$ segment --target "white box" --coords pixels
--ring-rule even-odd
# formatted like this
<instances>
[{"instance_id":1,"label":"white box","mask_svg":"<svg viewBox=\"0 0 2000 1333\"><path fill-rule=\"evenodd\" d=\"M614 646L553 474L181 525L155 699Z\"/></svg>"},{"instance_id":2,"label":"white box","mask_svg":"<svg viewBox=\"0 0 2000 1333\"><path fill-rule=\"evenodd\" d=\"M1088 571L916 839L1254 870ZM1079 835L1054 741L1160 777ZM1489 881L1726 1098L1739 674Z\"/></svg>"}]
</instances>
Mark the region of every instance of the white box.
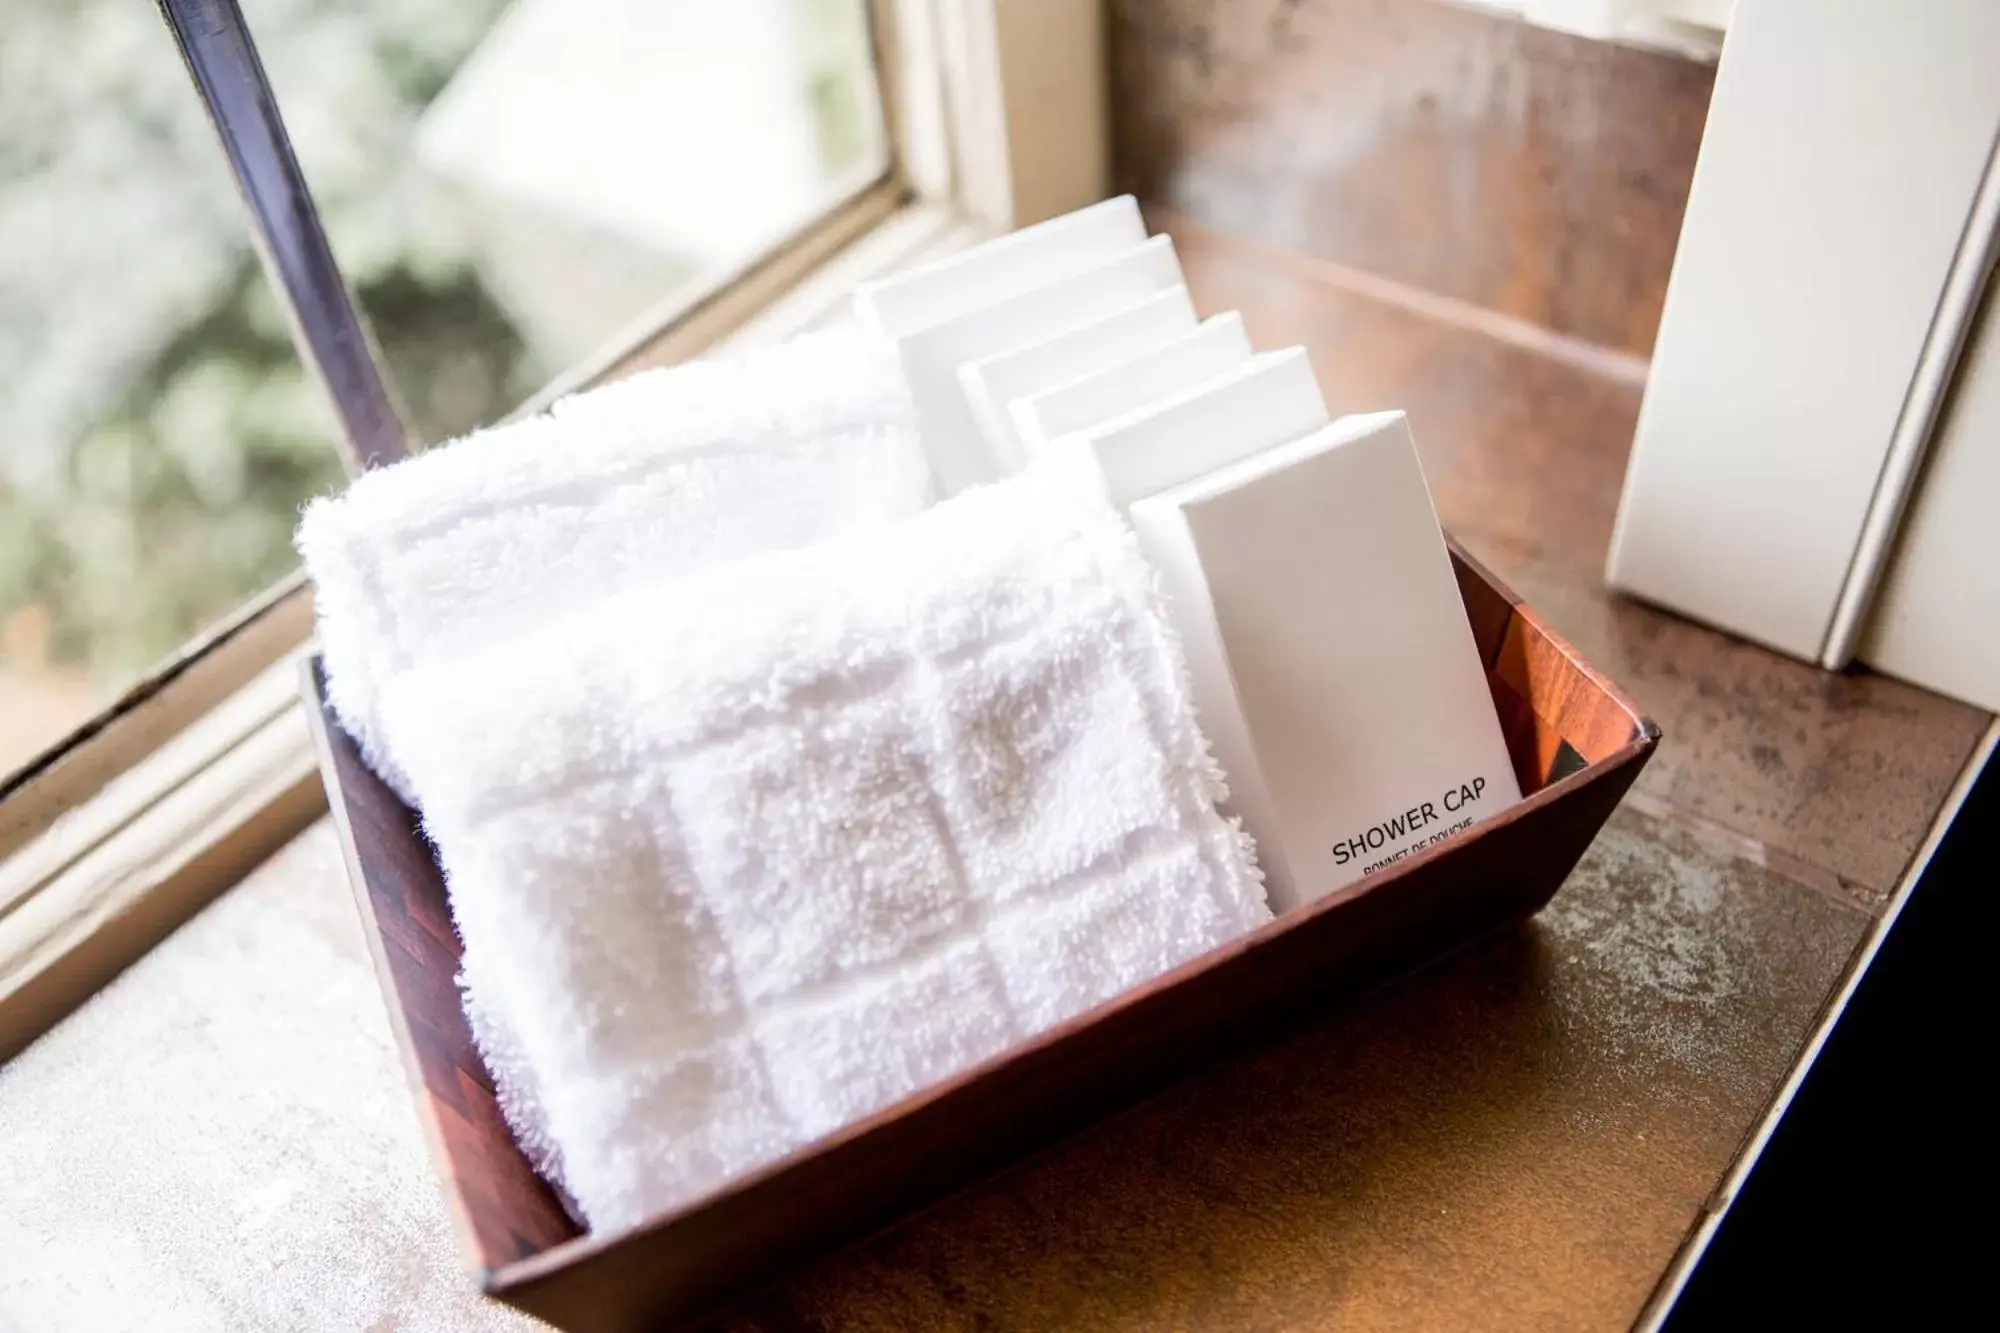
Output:
<instances>
[{"instance_id":1,"label":"white box","mask_svg":"<svg viewBox=\"0 0 2000 1333\"><path fill-rule=\"evenodd\" d=\"M1105 475L1109 496L1121 506L1191 480L1327 425L1329 417L1304 348L1291 348L1258 355L1220 376L1145 407L1029 450L1067 448L1078 442L1091 450Z\"/></svg>"},{"instance_id":2,"label":"white box","mask_svg":"<svg viewBox=\"0 0 2000 1333\"><path fill-rule=\"evenodd\" d=\"M1013 402L1008 410L1024 451L1031 454L1035 445L1102 422L1159 401L1221 375L1251 358L1252 348L1239 315L1232 312L1211 317L1193 331L1109 368Z\"/></svg>"},{"instance_id":3,"label":"white box","mask_svg":"<svg viewBox=\"0 0 2000 1333\"><path fill-rule=\"evenodd\" d=\"M1738 4L1730 22L1653 355L1606 571L1611 585L1807 660L1838 668L1849 661L1866 597L1881 569L1983 277L1992 235L1977 214L2000 126L2000 6L1989 0L1934 0L1923 5L1791 3Z\"/></svg>"},{"instance_id":4,"label":"white box","mask_svg":"<svg viewBox=\"0 0 2000 1333\"><path fill-rule=\"evenodd\" d=\"M1161 235L1065 278L902 336L896 341L919 414L924 447L945 495L1005 476L1009 468L985 446L958 377L959 368L970 361L1025 345L1184 284L1170 238Z\"/></svg>"},{"instance_id":5,"label":"white box","mask_svg":"<svg viewBox=\"0 0 2000 1333\"><path fill-rule=\"evenodd\" d=\"M1406 419L1400 412L1345 418L1323 429L1132 505L1132 517L1155 561L1181 585L1198 569L1220 636L1227 672L1219 675L1210 654L1189 652L1199 710L1212 727L1212 710L1240 707L1266 809L1241 809L1259 842L1285 870L1284 900L1274 880L1273 906L1282 909L1325 896L1519 801L1519 788Z\"/></svg>"},{"instance_id":6,"label":"white box","mask_svg":"<svg viewBox=\"0 0 2000 1333\"><path fill-rule=\"evenodd\" d=\"M996 238L976 247L856 288L854 305L864 321L890 338L898 338L1080 272L1146 240L1146 233L1135 199L1125 194Z\"/></svg>"},{"instance_id":7,"label":"white box","mask_svg":"<svg viewBox=\"0 0 2000 1333\"><path fill-rule=\"evenodd\" d=\"M1176 535L1185 526L1178 509L1156 497L1140 500L1127 511L1145 553L1159 575L1171 622L1182 644L1198 719L1216 760L1226 776L1229 794L1222 812L1240 819L1255 843L1269 902L1276 912L1305 902L1290 866L1279 817L1262 770L1229 663L1222 631L1194 545Z\"/></svg>"},{"instance_id":8,"label":"white box","mask_svg":"<svg viewBox=\"0 0 2000 1333\"><path fill-rule=\"evenodd\" d=\"M986 446L1013 471L1026 460L1009 409L1012 402L1102 370L1194 331L1198 323L1186 287L1176 286L1126 308L1013 350L971 362L959 368L959 379Z\"/></svg>"}]
</instances>

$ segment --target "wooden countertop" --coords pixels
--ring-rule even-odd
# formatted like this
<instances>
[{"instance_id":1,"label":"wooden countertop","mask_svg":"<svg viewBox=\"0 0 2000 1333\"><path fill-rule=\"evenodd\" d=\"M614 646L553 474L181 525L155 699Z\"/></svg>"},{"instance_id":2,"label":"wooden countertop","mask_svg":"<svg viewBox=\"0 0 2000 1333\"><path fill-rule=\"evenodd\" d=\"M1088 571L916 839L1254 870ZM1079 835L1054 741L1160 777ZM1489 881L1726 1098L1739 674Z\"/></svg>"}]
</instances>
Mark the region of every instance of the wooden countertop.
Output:
<instances>
[{"instance_id":1,"label":"wooden countertop","mask_svg":"<svg viewBox=\"0 0 2000 1333\"><path fill-rule=\"evenodd\" d=\"M951 1329L1617 1327L1637 1319L1788 1073L1807 1034L1989 720L1985 714L1870 673L1829 675L1606 593L1600 573L1642 385L1643 364L1298 254L1210 233L1168 214L1154 217L1176 237L1198 309L1240 309L1258 346L1307 345L1336 412L1407 408L1445 524L1649 710L1667 736L1635 792L1551 906L1526 928L1483 943L1333 1012L863 1246L803 1272L737 1314L732 1329Z\"/></svg>"}]
</instances>

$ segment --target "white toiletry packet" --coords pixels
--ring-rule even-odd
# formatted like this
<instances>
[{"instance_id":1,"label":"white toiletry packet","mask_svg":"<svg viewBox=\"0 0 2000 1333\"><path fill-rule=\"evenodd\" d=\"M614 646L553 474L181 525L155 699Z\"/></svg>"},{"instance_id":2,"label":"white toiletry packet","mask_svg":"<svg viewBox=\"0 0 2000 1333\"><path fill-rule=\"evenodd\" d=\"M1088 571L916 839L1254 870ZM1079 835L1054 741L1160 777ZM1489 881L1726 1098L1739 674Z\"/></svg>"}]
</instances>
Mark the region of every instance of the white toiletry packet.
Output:
<instances>
[{"instance_id":1,"label":"white toiletry packet","mask_svg":"<svg viewBox=\"0 0 2000 1333\"><path fill-rule=\"evenodd\" d=\"M1222 810L1238 819L1253 841L1270 903L1280 912L1303 901L1296 888L1279 819L1234 682L1220 624L1193 544L1159 532L1161 523L1144 501L1127 511L1140 543L1158 578L1166 601L1168 617L1181 641L1190 674L1190 687L1197 717L1226 779L1228 794Z\"/></svg>"},{"instance_id":2,"label":"white toiletry packet","mask_svg":"<svg viewBox=\"0 0 2000 1333\"><path fill-rule=\"evenodd\" d=\"M985 445L958 376L959 368L971 361L1033 342L1183 284L1171 239L1161 235L1074 274L899 337L897 344L911 392L917 405L925 450L940 484L947 494L1000 478L1010 469Z\"/></svg>"},{"instance_id":3,"label":"white toiletry packet","mask_svg":"<svg viewBox=\"0 0 2000 1333\"><path fill-rule=\"evenodd\" d=\"M1210 713L1240 707L1268 803L1262 810L1243 808L1280 909L1320 898L1459 832L1519 800L1520 792L1406 418L1397 412L1351 417L1130 505L1130 516L1178 602L1198 575L1221 640L1226 671L1187 634L1197 705L1219 750L1230 744Z\"/></svg>"},{"instance_id":4,"label":"white toiletry packet","mask_svg":"<svg viewBox=\"0 0 2000 1333\"><path fill-rule=\"evenodd\" d=\"M1127 194L1030 226L958 253L855 288L855 305L862 320L887 337L898 338L1082 271L1146 240L1146 232L1136 201Z\"/></svg>"},{"instance_id":5,"label":"white toiletry packet","mask_svg":"<svg viewBox=\"0 0 2000 1333\"><path fill-rule=\"evenodd\" d=\"M1010 472L1026 462L1009 407L1015 401L1108 368L1196 330L1197 322L1187 289L1178 285L1117 311L1014 349L965 364L957 374L985 444Z\"/></svg>"},{"instance_id":6,"label":"white toiletry packet","mask_svg":"<svg viewBox=\"0 0 2000 1333\"><path fill-rule=\"evenodd\" d=\"M1108 493L1121 506L1197 478L1244 457L1307 434L1328 423L1329 416L1305 349L1296 347L1257 355L1225 373L1153 404L1063 437L1042 451L1080 441L1090 449L1105 474Z\"/></svg>"},{"instance_id":7,"label":"white toiletry packet","mask_svg":"<svg viewBox=\"0 0 2000 1333\"><path fill-rule=\"evenodd\" d=\"M1193 330L1118 363L1016 400L1008 408L1017 440L1029 455L1038 444L1157 403L1224 374L1252 356L1252 348L1239 315L1232 312L1211 317Z\"/></svg>"},{"instance_id":8,"label":"white toiletry packet","mask_svg":"<svg viewBox=\"0 0 2000 1333\"><path fill-rule=\"evenodd\" d=\"M1103 472L1107 493L1121 508L1312 432L1328 422L1328 413L1305 350L1295 347L1238 360L1220 374L1188 388L1183 380L1162 398L1051 442L1032 445L1031 457L1064 458L1076 450L1091 454ZM1242 819L1259 846L1259 861L1276 904L1293 902L1292 877L1247 723L1228 685L1228 666L1221 632L1197 565L1170 547L1157 550L1140 526L1141 542L1168 592L1168 611L1184 644L1197 686L1196 707L1230 784L1229 810ZM1162 363L1155 357L1141 374L1098 378L1089 405L1116 403L1154 380ZM1226 355L1241 336L1241 324L1212 321L1204 326L1205 350L1183 341L1182 361Z\"/></svg>"}]
</instances>

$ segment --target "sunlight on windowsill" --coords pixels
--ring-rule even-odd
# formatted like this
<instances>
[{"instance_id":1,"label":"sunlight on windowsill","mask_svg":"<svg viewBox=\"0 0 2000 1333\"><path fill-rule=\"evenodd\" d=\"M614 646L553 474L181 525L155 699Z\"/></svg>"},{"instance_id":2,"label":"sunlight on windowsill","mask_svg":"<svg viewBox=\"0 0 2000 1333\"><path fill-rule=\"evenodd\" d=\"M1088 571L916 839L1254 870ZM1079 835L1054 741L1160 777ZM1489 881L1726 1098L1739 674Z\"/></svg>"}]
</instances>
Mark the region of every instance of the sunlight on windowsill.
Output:
<instances>
[{"instance_id":1,"label":"sunlight on windowsill","mask_svg":"<svg viewBox=\"0 0 2000 1333\"><path fill-rule=\"evenodd\" d=\"M389 1325L458 1330L533 1329L535 1322L482 1296L463 1268L406 1086L329 821L322 819L0 1071L0 1198L0 1309L20 1327L282 1328L342 1330Z\"/></svg>"}]
</instances>

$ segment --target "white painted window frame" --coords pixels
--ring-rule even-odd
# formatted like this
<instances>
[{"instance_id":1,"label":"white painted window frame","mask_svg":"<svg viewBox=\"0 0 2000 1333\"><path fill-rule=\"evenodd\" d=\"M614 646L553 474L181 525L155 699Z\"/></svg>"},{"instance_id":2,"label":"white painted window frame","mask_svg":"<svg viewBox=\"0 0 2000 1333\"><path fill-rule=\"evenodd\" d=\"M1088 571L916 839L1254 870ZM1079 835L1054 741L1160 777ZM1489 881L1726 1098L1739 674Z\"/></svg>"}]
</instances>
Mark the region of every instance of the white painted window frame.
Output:
<instances>
[{"instance_id":1,"label":"white painted window frame","mask_svg":"<svg viewBox=\"0 0 2000 1333\"><path fill-rule=\"evenodd\" d=\"M0 782L0 1062L15 1053L322 813L325 805L295 688L297 659L311 649L311 587L295 574L200 639L24 769ZM1098 0L869 0L891 150L888 172L776 248L692 295L677 296L587 364L561 377L519 410L531 413L563 393L714 349L782 338L838 310L853 282L1104 197L1110 185L1103 12Z\"/></svg>"}]
</instances>

